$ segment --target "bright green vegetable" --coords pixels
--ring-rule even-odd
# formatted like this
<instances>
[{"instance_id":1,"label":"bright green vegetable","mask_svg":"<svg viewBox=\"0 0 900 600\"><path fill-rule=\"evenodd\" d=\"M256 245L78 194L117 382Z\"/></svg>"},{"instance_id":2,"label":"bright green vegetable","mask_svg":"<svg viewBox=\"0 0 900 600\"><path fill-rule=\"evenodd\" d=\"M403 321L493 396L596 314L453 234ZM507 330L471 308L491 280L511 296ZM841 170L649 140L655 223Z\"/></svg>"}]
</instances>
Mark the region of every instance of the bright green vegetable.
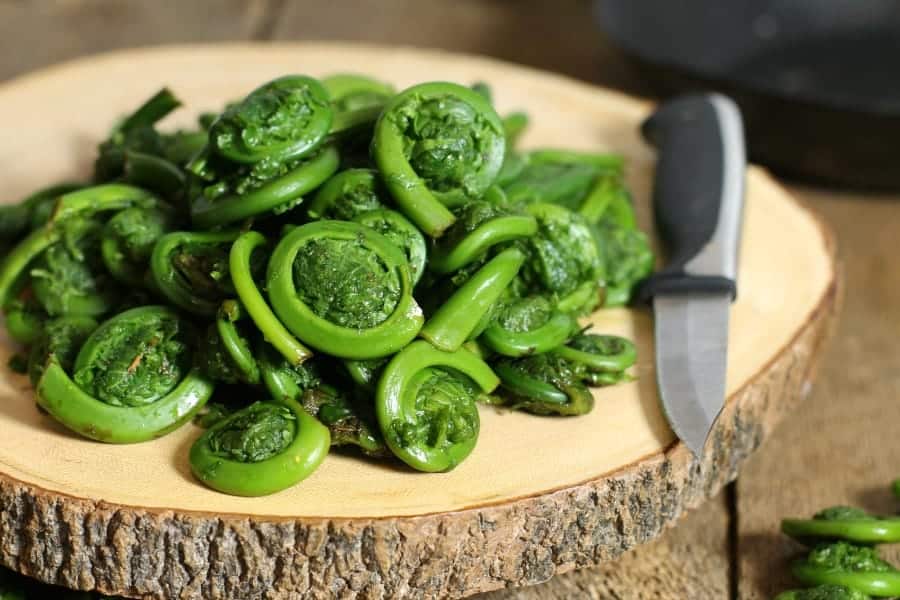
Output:
<instances>
[{"instance_id":1,"label":"bright green vegetable","mask_svg":"<svg viewBox=\"0 0 900 600\"><path fill-rule=\"evenodd\" d=\"M160 306L147 306L126 311L101 324L86 340L79 351L70 377L55 354L50 354L37 385L38 403L61 423L79 434L100 441L114 443L133 443L160 437L188 421L212 394L213 384L191 367L190 328L173 310Z\"/></svg>"},{"instance_id":2,"label":"bright green vegetable","mask_svg":"<svg viewBox=\"0 0 900 600\"><path fill-rule=\"evenodd\" d=\"M811 588L800 590L793 590L784 592L776 596L775 600L869 600L870 596L854 589L840 585L832 585L826 584Z\"/></svg>"},{"instance_id":3,"label":"bright green vegetable","mask_svg":"<svg viewBox=\"0 0 900 600\"><path fill-rule=\"evenodd\" d=\"M389 194L380 179L377 172L371 169L347 169L336 174L320 187L308 208L309 218L317 219L351 220L363 213L385 208L389 201Z\"/></svg>"},{"instance_id":4,"label":"bright green vegetable","mask_svg":"<svg viewBox=\"0 0 900 600\"><path fill-rule=\"evenodd\" d=\"M624 372L636 362L637 352L633 342L618 336L590 334L581 333L575 336L566 344L555 349L554 353L572 363L579 365L583 371L583 378L586 383L593 386L613 385L631 378Z\"/></svg>"},{"instance_id":5,"label":"bright green vegetable","mask_svg":"<svg viewBox=\"0 0 900 600\"><path fill-rule=\"evenodd\" d=\"M404 252L410 273L411 282L414 287L424 274L427 256L427 248L425 239L420 231L398 212L391 210L380 209L361 213L352 220L366 226L381 234Z\"/></svg>"},{"instance_id":6,"label":"bright green vegetable","mask_svg":"<svg viewBox=\"0 0 900 600\"><path fill-rule=\"evenodd\" d=\"M783 532L803 543L812 544L822 540L843 540L858 544L900 543L900 517L876 517L853 507L837 506L826 509L815 514L812 519L783 519L781 527Z\"/></svg>"},{"instance_id":7,"label":"bright green vegetable","mask_svg":"<svg viewBox=\"0 0 900 600\"><path fill-rule=\"evenodd\" d=\"M210 127L209 137L211 148L222 157L235 162L252 164L265 160L282 162L298 159L314 150L330 131L333 115L327 90L316 80L306 76L290 75L273 80L261 86L252 92L242 101L229 107Z\"/></svg>"},{"instance_id":8,"label":"bright green vegetable","mask_svg":"<svg viewBox=\"0 0 900 600\"><path fill-rule=\"evenodd\" d=\"M494 110L482 96L468 88L450 83L425 83L410 88L393 97L387 105L376 123L372 154L388 188L400 210L427 235L438 238L456 220L446 206L458 206L479 198L495 180L503 161L505 141L502 123Z\"/></svg>"},{"instance_id":9,"label":"bright green vegetable","mask_svg":"<svg viewBox=\"0 0 900 600\"><path fill-rule=\"evenodd\" d=\"M347 222L321 221L298 227L282 238L270 257L267 278L269 296L275 312L286 326L304 343L334 356L361 359L385 356L401 349L413 339L423 324L422 312L413 298L408 266L402 251L382 235L362 225Z\"/></svg>"},{"instance_id":10,"label":"bright green vegetable","mask_svg":"<svg viewBox=\"0 0 900 600\"><path fill-rule=\"evenodd\" d=\"M215 323L209 326L204 337L200 342L198 364L205 375L216 382L256 384L260 382L260 370L245 329L239 322L243 315L243 310L236 300L226 300L219 309Z\"/></svg>"},{"instance_id":11,"label":"bright green vegetable","mask_svg":"<svg viewBox=\"0 0 900 600\"><path fill-rule=\"evenodd\" d=\"M362 75L342 74L320 80L294 74L265 83L218 114L202 114L191 128L166 133L158 124L181 104L168 89L161 90L120 121L99 146L91 188L67 184L43 190L13 206L0 208L0 302L10 338L23 345L14 366L29 372L42 407L71 430L97 440L122 444L153 439L193 418L207 430L190 452L197 479L226 494L261 495L284 489L311 474L332 446L346 446L372 457L394 456L420 471L452 470L473 451L479 431L478 401L546 414L582 415L594 406L588 387L625 382L636 351L627 339L581 333L576 320L602 304L621 305L652 267L653 256L646 238L637 230L620 156L563 150L518 151L515 146L529 120L523 112L497 116L488 84L423 83L396 93L390 85ZM215 403L203 409L217 384Z\"/></svg>"},{"instance_id":12,"label":"bright green vegetable","mask_svg":"<svg viewBox=\"0 0 900 600\"><path fill-rule=\"evenodd\" d=\"M242 234L236 239L230 250L229 263L232 280L238 296L257 327L267 340L293 365L298 365L312 356L312 352L292 335L276 317L258 289L252 271L252 253L266 244L265 238L257 232L250 231Z\"/></svg>"},{"instance_id":13,"label":"bright green vegetable","mask_svg":"<svg viewBox=\"0 0 900 600\"><path fill-rule=\"evenodd\" d=\"M387 444L393 453L411 467L421 471L438 472L452 469L468 456L474 448L479 433L480 421L475 400L479 392L490 393L500 383L489 366L473 354L463 349L452 352L442 352L422 340L410 344L394 357L383 371L376 390L376 413L381 431Z\"/></svg>"},{"instance_id":14,"label":"bright green vegetable","mask_svg":"<svg viewBox=\"0 0 900 600\"><path fill-rule=\"evenodd\" d=\"M505 304L479 338L482 343L492 350L506 356L518 357L547 352L563 345L577 331L577 322L573 317L554 308L549 300L542 296L531 296L526 298L516 299Z\"/></svg>"},{"instance_id":15,"label":"bright green vegetable","mask_svg":"<svg viewBox=\"0 0 900 600\"><path fill-rule=\"evenodd\" d=\"M792 567L793 574L802 583L808 585L828 584L845 586L874 597L890 597L900 595L900 573L893 566L881 559L873 548L855 546L846 542L836 542L819 546L812 550L806 559L795 562Z\"/></svg>"},{"instance_id":16,"label":"bright green vegetable","mask_svg":"<svg viewBox=\"0 0 900 600\"><path fill-rule=\"evenodd\" d=\"M240 233L236 231L208 232L195 232L181 231L167 234L157 240L152 253L150 262L154 283L164 297L179 308L198 315L210 316L215 315L222 301L235 294L229 271L229 256L231 245Z\"/></svg>"},{"instance_id":17,"label":"bright green vegetable","mask_svg":"<svg viewBox=\"0 0 900 600\"><path fill-rule=\"evenodd\" d=\"M151 255L156 241L172 227L172 217L168 212L158 207L144 208L135 207L123 210L115 215L104 225L100 249L104 265L111 275L121 283L133 286L143 286L146 280Z\"/></svg>"},{"instance_id":18,"label":"bright green vegetable","mask_svg":"<svg viewBox=\"0 0 900 600\"><path fill-rule=\"evenodd\" d=\"M476 272L443 303L440 307L428 320L418 334L440 350L451 352L459 349L463 343L474 335L479 324L490 312L517 274L525 259L524 254L516 248L510 248L502 252L488 262Z\"/></svg>"},{"instance_id":19,"label":"bright green vegetable","mask_svg":"<svg viewBox=\"0 0 900 600\"><path fill-rule=\"evenodd\" d=\"M35 297L45 311L51 316L74 315L99 316L107 313L113 308L120 293L114 281L104 270L100 249L103 226L99 220L85 218L72 218L58 225L60 240L45 249L30 267L31 286Z\"/></svg>"},{"instance_id":20,"label":"bright green vegetable","mask_svg":"<svg viewBox=\"0 0 900 600\"><path fill-rule=\"evenodd\" d=\"M583 377L579 367L555 353L544 353L516 359L506 358L495 364L494 368L502 383L502 388L509 396L504 402L513 408L537 414L552 414L570 416L586 414L593 408L594 400L590 391L582 382Z\"/></svg>"},{"instance_id":21,"label":"bright green vegetable","mask_svg":"<svg viewBox=\"0 0 900 600\"><path fill-rule=\"evenodd\" d=\"M209 156L198 158L189 167L201 183L198 190L192 194L191 215L194 225L203 228L223 226L255 216L284 212L302 202L304 194L312 191L324 182L339 168L339 157L336 149L330 145L321 148L308 156L282 161L265 159L251 165L228 165Z\"/></svg>"},{"instance_id":22,"label":"bright green vegetable","mask_svg":"<svg viewBox=\"0 0 900 600\"><path fill-rule=\"evenodd\" d=\"M514 212L504 207L484 201L476 201L468 204L457 212L457 221L435 245L429 261L429 268L438 273L446 274L456 271L482 257L488 250L496 245L532 236L537 233L538 227L536 219L532 216Z\"/></svg>"},{"instance_id":23,"label":"bright green vegetable","mask_svg":"<svg viewBox=\"0 0 900 600\"><path fill-rule=\"evenodd\" d=\"M256 402L213 425L193 444L190 453L191 468L196 477L209 487L229 494L245 496L260 496L272 494L292 486L309 476L323 461L328 451L330 440L328 429L311 416L294 400L279 402Z\"/></svg>"},{"instance_id":24,"label":"bright green vegetable","mask_svg":"<svg viewBox=\"0 0 900 600\"><path fill-rule=\"evenodd\" d=\"M580 314L588 313L596 307L600 300L599 286L604 278L604 264L602 256L589 225L580 215L560 206L549 204L533 204L528 206L528 212L536 218L538 223L538 233L521 243L529 256L520 272L518 287L524 295L546 295L553 299L562 311Z\"/></svg>"}]
</instances>

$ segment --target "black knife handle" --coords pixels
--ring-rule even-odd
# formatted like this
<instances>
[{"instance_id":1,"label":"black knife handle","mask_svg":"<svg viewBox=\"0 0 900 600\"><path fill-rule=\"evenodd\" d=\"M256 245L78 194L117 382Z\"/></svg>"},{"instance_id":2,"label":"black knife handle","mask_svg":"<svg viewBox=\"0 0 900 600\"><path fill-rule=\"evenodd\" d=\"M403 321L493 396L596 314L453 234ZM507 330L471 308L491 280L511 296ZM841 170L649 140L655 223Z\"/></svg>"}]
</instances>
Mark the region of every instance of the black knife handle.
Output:
<instances>
[{"instance_id":1,"label":"black knife handle","mask_svg":"<svg viewBox=\"0 0 900 600\"><path fill-rule=\"evenodd\" d=\"M637 291L636 300L646 302L659 293L684 292L728 292L736 297L737 256L743 207L744 175L746 165L743 127L739 110L731 100L718 94L683 95L665 103L643 123L642 131L646 139L659 150L653 196L656 226L671 258L665 267L642 282Z\"/></svg>"}]
</instances>

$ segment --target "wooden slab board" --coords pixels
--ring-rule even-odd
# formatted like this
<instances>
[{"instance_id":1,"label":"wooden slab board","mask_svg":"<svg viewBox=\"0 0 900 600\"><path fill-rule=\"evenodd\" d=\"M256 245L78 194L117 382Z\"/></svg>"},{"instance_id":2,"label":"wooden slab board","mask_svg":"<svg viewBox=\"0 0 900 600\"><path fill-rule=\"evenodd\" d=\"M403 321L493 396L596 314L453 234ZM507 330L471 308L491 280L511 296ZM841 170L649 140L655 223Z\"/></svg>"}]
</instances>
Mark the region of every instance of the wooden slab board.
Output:
<instances>
[{"instance_id":1,"label":"wooden slab board","mask_svg":"<svg viewBox=\"0 0 900 600\"><path fill-rule=\"evenodd\" d=\"M544 580L556 573L603 561L655 536L689 507L720 489L807 385L811 363L830 322L835 296L834 250L822 225L761 170L749 169L746 221L740 276L741 295L733 310L728 381L729 401L702 462L695 461L671 433L659 408L653 368L651 316L639 310L603 310L591 318L597 330L635 338L640 351L637 382L598 391L595 412L575 419L551 419L483 408L481 437L473 456L450 474L426 475L333 453L313 476L293 489L262 499L234 498L205 489L190 477L186 452L199 431L191 425L155 442L131 446L108 446L76 438L35 410L26 379L4 371L0 383L0 562L39 578L70 586L154 598L294 597L307 591L314 597L455 596ZM216 109L266 80L292 71L318 75L344 71L362 71L402 86L437 78L463 82L490 81L500 110L524 109L533 115L525 146L557 146L621 152L628 158L628 180L646 223L654 156L636 130L650 105L564 78L481 58L410 49L339 44L181 46L124 52L78 61L21 78L0 87L0 124L7 133L0 141L4 195L11 201L44 183L86 173L111 121L166 83L190 107L171 124L186 123L200 110ZM0 345L2 363L13 349L7 341Z\"/></svg>"}]
</instances>

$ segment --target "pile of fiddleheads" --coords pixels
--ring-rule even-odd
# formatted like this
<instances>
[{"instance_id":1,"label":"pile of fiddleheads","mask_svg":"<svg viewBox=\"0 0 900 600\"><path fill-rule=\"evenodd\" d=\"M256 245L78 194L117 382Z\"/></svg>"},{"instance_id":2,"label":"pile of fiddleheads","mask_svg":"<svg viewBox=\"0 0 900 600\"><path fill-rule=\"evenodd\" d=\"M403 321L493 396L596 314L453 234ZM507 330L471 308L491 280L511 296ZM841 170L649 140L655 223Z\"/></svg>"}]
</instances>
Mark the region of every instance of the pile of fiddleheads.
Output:
<instances>
[{"instance_id":1,"label":"pile of fiddleheads","mask_svg":"<svg viewBox=\"0 0 900 600\"><path fill-rule=\"evenodd\" d=\"M637 353L629 340L585 331L577 320L600 308L628 303L633 286L652 269L653 257L646 238L637 228L620 156L551 149L520 151L516 145L529 120L522 112L499 117L485 84L423 83L398 92L390 85L360 75L336 75L319 80L294 74L268 82L216 115L204 114L194 129L162 133L156 125L181 103L165 88L120 121L99 147L92 181L52 186L0 211L0 229L5 255L0 266L0 300L10 337L24 348L15 364L29 375L43 410L68 428L95 441L134 443L164 435L191 419L205 429L189 453L196 478L215 489L237 495L269 495L310 476L334 445L375 458L397 458L418 471L451 470L473 451L480 431L479 403L502 405L540 415L582 415L595 406L591 388L627 381Z\"/></svg>"}]
</instances>

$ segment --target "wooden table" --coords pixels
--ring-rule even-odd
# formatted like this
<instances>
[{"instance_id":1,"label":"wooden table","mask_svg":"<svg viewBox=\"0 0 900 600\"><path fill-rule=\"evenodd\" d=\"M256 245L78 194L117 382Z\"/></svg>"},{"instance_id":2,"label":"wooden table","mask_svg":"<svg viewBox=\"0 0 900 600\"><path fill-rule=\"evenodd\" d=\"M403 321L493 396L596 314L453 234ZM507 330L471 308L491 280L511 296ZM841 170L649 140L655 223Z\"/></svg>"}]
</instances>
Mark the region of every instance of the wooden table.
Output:
<instances>
[{"instance_id":1,"label":"wooden table","mask_svg":"<svg viewBox=\"0 0 900 600\"><path fill-rule=\"evenodd\" d=\"M720 496L689 515L657 541L630 552L614 563L562 576L532 588L483 595L483 600L601 598L634 599L767 599L791 584L786 562L801 549L777 532L780 517L806 515L829 504L847 503L882 512L896 511L887 485L900 471L892 462L900 453L900 353L896 342L900 329L900 266L897 249L900 238L900 197L872 196L795 186L791 189L820 213L835 231L846 278L845 311L822 365L815 389L793 418L788 419L743 470L741 478ZM610 47L595 33L587 0L368 0L295 1L281 0L0 0L0 35L6 52L0 53L0 80L52 63L89 53L136 45L233 40L347 39L437 47L494 56L560 72L646 96L649 90ZM900 550L885 555L900 562Z\"/></svg>"}]
</instances>

